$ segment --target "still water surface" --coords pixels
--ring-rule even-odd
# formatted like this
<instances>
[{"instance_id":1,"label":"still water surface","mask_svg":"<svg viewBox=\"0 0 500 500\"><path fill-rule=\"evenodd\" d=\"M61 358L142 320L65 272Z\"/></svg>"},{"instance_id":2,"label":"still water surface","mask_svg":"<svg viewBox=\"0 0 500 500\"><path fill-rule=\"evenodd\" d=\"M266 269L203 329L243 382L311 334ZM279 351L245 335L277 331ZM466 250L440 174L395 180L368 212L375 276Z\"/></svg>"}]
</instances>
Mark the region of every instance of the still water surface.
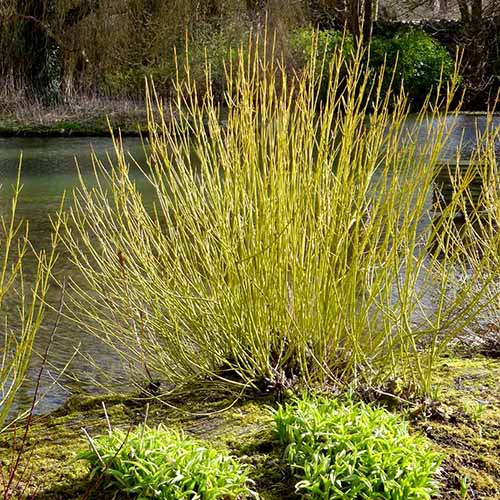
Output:
<instances>
[{"instance_id":1,"label":"still water surface","mask_svg":"<svg viewBox=\"0 0 500 500\"><path fill-rule=\"evenodd\" d=\"M0 183L2 187L0 194L0 206L3 210L8 203L11 187L15 182L22 153L22 189L17 216L29 221L29 232L30 240L35 248L48 248L50 244L51 227L50 216L56 213L60 205L63 193L66 193L66 204L71 203L72 191L78 184L78 167L84 178L90 179L93 174L92 153L105 163L113 159L113 145L110 139L104 138L0 138ZM99 366L105 367L110 375L120 378L120 365L109 350L94 338L88 336L69 321L62 318L54 342L50 348L50 361L55 367L48 369L43 381L44 388L50 387L48 394L39 404L37 411L42 412L50 411L58 406L73 392L95 390L94 377L103 378L85 361L84 356L88 356ZM41 361L35 356L31 367L27 382L19 395L18 404L24 407L29 404ZM43 352L53 329L54 315L50 313L36 339L36 351ZM139 164L146 162L144 148L140 139L124 139L124 147ZM56 378L58 370L71 358L77 348L84 355L75 357L68 370L64 385L54 385L52 378ZM57 266L57 276L72 274L71 266L62 249ZM142 191L147 191L146 183L131 159L131 172ZM60 291L54 286L50 298L52 304L57 305ZM16 310L15 297L3 305L8 312ZM28 277L34 272L34 263L28 259L26 269Z\"/></svg>"},{"instance_id":2,"label":"still water surface","mask_svg":"<svg viewBox=\"0 0 500 500\"><path fill-rule=\"evenodd\" d=\"M0 138L0 183L3 187L0 198L0 208L5 208L8 199L7 193L16 178L21 152L23 156L22 169L22 181L23 187L18 214L30 222L30 239L36 248L48 247L50 240L51 224L48 216L55 214L60 204L63 192L67 192L67 203L71 202L71 192L78 184L76 161L83 176L88 178L92 176L92 151L106 163L108 154L113 160L113 147L110 139L102 138ZM51 348L50 360L54 367L49 369L44 379L44 388L51 384L51 376L57 376L57 368L63 366L79 346L80 353L91 357L96 365L104 367L109 374L116 378L126 380L121 373L122 368L112 353L95 339L88 336L67 320L62 319L55 341ZM49 411L59 406L71 393L96 390L94 378L98 379L102 376L91 368L83 356L76 356L67 372L73 380L65 380L64 386L55 384L36 411ZM450 117L450 124L454 123L451 138L443 153L443 157L452 158L461 145L463 155L467 157L476 145L476 129L485 130L486 116L461 115L456 120ZM25 406L29 403L38 371L39 359L35 358L27 382L18 399L18 405ZM144 164L146 154L140 139L125 139L124 147L139 164ZM36 351L43 352L52 329L53 313L45 323L36 341ZM131 173L147 199L148 185L131 161ZM73 270L63 252L57 271L58 275L71 274ZM423 131L414 139L418 142L426 140L427 134ZM58 292L55 288L51 299L54 304L58 302ZM500 117L495 117L493 125L500 126ZM11 302L10 307L14 308L15 304Z\"/></svg>"}]
</instances>

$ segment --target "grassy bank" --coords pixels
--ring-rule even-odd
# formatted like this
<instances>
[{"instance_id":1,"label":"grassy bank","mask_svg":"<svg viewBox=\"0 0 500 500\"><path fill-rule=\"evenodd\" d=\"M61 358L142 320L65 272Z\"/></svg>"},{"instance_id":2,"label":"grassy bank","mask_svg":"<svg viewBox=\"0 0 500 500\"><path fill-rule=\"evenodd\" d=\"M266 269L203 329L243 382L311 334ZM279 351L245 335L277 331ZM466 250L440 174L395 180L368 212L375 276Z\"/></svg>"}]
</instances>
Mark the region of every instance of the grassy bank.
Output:
<instances>
[{"instance_id":1,"label":"grassy bank","mask_svg":"<svg viewBox=\"0 0 500 500\"><path fill-rule=\"evenodd\" d=\"M445 456L438 479L442 485L440 498L447 500L467 499L494 500L500 495L499 481L500 477L499 443L500 433L500 388L497 383L500 373L500 361L479 357L464 358L452 357L442 360L434 374L433 382L440 390L439 398L425 411L420 407L407 407L397 411L412 419L411 431L426 436L432 441L433 448ZM284 463L283 450L273 436L271 412L265 409L274 405L271 399L244 399L234 403L232 396L193 387L192 392L167 402L177 408L168 408L164 405L152 404L148 413L149 425L162 423L172 428L183 428L188 435L198 437L229 451L243 462L252 466L250 476L256 483L255 488L264 500L292 499L295 480ZM106 433L107 425L102 404L104 403L112 426L126 431L144 422L146 411L145 401L128 396L111 396L100 398L73 396L62 409L37 419L31 433L26 456L32 456L28 468L33 479L27 485L26 496L39 500L63 500L87 498L95 483L89 479L87 463L75 459L80 452L88 448L82 426L93 436ZM8 462L11 455L12 434L4 434L0 443L0 460ZM102 492L98 486L89 498L113 498L113 492ZM228 411L218 412L229 407Z\"/></svg>"},{"instance_id":2,"label":"grassy bank","mask_svg":"<svg viewBox=\"0 0 500 500\"><path fill-rule=\"evenodd\" d=\"M115 131L120 131L123 136L137 136L143 133L147 133L147 120L145 107L143 103L126 101L116 101L104 99L87 100L83 99L75 103L48 108L34 103L27 103L15 112L0 112L0 137L75 137L98 136L111 136L110 127Z\"/></svg>"}]
</instances>

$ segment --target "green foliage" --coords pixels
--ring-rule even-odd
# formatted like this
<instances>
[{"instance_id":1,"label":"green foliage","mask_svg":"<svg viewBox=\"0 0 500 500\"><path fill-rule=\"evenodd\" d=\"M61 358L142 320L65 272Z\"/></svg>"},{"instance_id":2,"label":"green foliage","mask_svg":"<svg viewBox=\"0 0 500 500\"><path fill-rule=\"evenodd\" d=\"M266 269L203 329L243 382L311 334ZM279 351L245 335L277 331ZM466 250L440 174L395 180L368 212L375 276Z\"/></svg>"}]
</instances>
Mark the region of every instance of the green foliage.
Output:
<instances>
[{"instance_id":1,"label":"green foliage","mask_svg":"<svg viewBox=\"0 0 500 500\"><path fill-rule=\"evenodd\" d=\"M171 46L164 55L150 62L144 61L135 62L129 61L123 66L105 74L102 80L102 84L108 94L115 95L125 95L143 98L145 80L152 80L159 92L163 95L167 95L171 92L177 77L191 79L196 82L199 89L206 89L206 70L210 68L211 89L218 98L222 98L226 85L225 65L235 61L239 47L247 34L245 30L237 35L229 30L206 27L185 43L177 43L175 49ZM190 75L185 75L188 70Z\"/></svg>"},{"instance_id":2,"label":"green foliage","mask_svg":"<svg viewBox=\"0 0 500 500\"><path fill-rule=\"evenodd\" d=\"M146 79L152 79L158 83L159 88L169 89L171 85L171 80L175 79L175 65L171 64L169 60L165 60L151 65L138 64L132 65L127 65L112 72L104 74L101 80L101 86L106 94L114 96L123 96L137 98L143 95L144 89L144 83Z\"/></svg>"},{"instance_id":3,"label":"green foliage","mask_svg":"<svg viewBox=\"0 0 500 500\"><path fill-rule=\"evenodd\" d=\"M430 444L423 438L409 434L407 424L398 417L381 408L376 408L364 403L342 402L321 397L304 398L280 407L275 414L276 434L285 449L285 457L299 479L295 489L306 498L321 500L375 499L396 500L429 500L437 488L433 476L440 464L440 457L430 449Z\"/></svg>"},{"instance_id":4,"label":"green foliage","mask_svg":"<svg viewBox=\"0 0 500 500\"><path fill-rule=\"evenodd\" d=\"M404 82L405 89L414 105L421 105L431 90L435 94L441 81L446 82L452 77L454 70L454 62L446 49L423 31L415 29L397 33L393 38L374 37L371 43L370 65L376 72L385 62L388 69L385 84L385 91L388 91L390 79L394 76L394 85L397 89Z\"/></svg>"},{"instance_id":5,"label":"green foliage","mask_svg":"<svg viewBox=\"0 0 500 500\"><path fill-rule=\"evenodd\" d=\"M216 500L244 499L258 496L249 488L248 468L240 464L225 451L205 446L198 440L185 438L181 432L170 430L160 424L157 428L141 426L129 433L115 429L107 435L90 441L90 450L79 457L90 462L92 468L91 477L104 474L106 487L115 487L126 493L137 495L137 499L155 498L160 500L185 499Z\"/></svg>"},{"instance_id":6,"label":"green foliage","mask_svg":"<svg viewBox=\"0 0 500 500\"><path fill-rule=\"evenodd\" d=\"M385 64L387 68L383 88L383 92L389 92L393 76L395 85L391 88L398 89L403 82L412 104L421 105L429 93L436 90L441 81L447 82L452 76L454 71L454 63L446 49L424 32L420 30L399 31L393 38L374 37L371 43L369 64L375 75L380 71L381 67ZM296 67L303 68L309 62L311 50L317 54L316 71L323 73L322 80L323 86L328 77L328 64L331 60L336 50L341 49L345 58L354 57L354 44L352 35L348 34L344 36L341 31L329 30L317 31L310 28L301 28L294 31L290 37L290 46L292 57ZM324 56L325 65L321 64Z\"/></svg>"},{"instance_id":7,"label":"green foliage","mask_svg":"<svg viewBox=\"0 0 500 500\"><path fill-rule=\"evenodd\" d=\"M336 51L341 47L346 57L352 53L354 46L353 37L349 34L343 35L342 31L334 30L323 30L319 31L310 27L293 30L289 38L289 43L292 56L297 67L302 68L307 65L310 60L311 50L316 51L318 58L322 59L324 55L326 61L330 61ZM327 77L327 71L325 71L325 77Z\"/></svg>"},{"instance_id":8,"label":"green foliage","mask_svg":"<svg viewBox=\"0 0 500 500\"><path fill-rule=\"evenodd\" d=\"M349 62L354 56L354 41L352 35L335 30L315 30L310 27L295 30L290 37L289 42L290 50L294 67L297 72L308 71L312 70L306 66L312 65L312 69L317 79L319 95L323 101L327 99L328 85L328 81L330 73L330 65L332 61L339 61L338 54L342 54L341 61L341 70L339 74L340 79L345 79L348 71ZM340 87L336 90L341 92ZM314 55L313 59L310 55Z\"/></svg>"},{"instance_id":9,"label":"green foliage","mask_svg":"<svg viewBox=\"0 0 500 500\"><path fill-rule=\"evenodd\" d=\"M187 47L182 47L178 53L178 64L181 70L181 76L196 82L198 89L206 89L207 69L210 73L209 77L211 90L218 99L222 99L227 86L226 81L226 67L236 62L240 46L247 45L249 35L245 26L238 32L225 28L212 27L198 34L192 41L188 42Z\"/></svg>"}]
</instances>

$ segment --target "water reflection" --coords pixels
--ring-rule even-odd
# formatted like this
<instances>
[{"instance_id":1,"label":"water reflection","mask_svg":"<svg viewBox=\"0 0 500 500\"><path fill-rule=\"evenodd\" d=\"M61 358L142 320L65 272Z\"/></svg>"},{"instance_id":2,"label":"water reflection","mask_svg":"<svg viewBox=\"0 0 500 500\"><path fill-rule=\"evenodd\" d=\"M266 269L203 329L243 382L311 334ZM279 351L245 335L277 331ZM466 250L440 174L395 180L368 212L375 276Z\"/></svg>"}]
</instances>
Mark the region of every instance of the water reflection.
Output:
<instances>
[{"instance_id":1,"label":"water reflection","mask_svg":"<svg viewBox=\"0 0 500 500\"><path fill-rule=\"evenodd\" d=\"M480 145L480 140L487 130L491 131L500 126L500 115L497 114L490 117L484 114L459 114L455 116L450 115L445 118L444 127L445 134L449 134L448 140L441 151L441 160L455 160L458 152L464 161L472 157ZM424 126L419 129L416 134L414 139L417 144L422 144L430 139L432 140L437 132L438 126L433 120L424 121ZM416 122L416 117L409 117L407 124L408 130L414 131L414 127ZM498 156L500 153L500 141L498 137L495 142L495 148Z\"/></svg>"}]
</instances>

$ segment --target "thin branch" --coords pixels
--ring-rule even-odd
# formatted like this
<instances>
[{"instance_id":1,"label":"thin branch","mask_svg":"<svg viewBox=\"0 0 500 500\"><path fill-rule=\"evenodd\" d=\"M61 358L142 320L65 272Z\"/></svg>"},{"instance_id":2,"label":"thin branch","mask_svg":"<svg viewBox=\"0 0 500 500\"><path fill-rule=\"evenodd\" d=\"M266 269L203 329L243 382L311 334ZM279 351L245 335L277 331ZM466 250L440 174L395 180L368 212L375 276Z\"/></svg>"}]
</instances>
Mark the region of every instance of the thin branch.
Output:
<instances>
[{"instance_id":1,"label":"thin branch","mask_svg":"<svg viewBox=\"0 0 500 500\"><path fill-rule=\"evenodd\" d=\"M17 456L15 461L11 468L9 476L4 493L4 500L8 500L10 497L11 488L17 475L16 472L19 469L21 457L22 457L27 443L28 435L32 425L35 406L38 399L38 395L40 391L43 372L46 366L49 354L50 348L53 343L57 329L58 329L62 312L64 305L64 298L66 283L64 279L63 282L59 307L52 331L46 346L36 381L35 389L27 419L24 429L24 433L22 438L20 447L17 452ZM18 478L23 478L30 462L29 459Z\"/></svg>"}]
</instances>

